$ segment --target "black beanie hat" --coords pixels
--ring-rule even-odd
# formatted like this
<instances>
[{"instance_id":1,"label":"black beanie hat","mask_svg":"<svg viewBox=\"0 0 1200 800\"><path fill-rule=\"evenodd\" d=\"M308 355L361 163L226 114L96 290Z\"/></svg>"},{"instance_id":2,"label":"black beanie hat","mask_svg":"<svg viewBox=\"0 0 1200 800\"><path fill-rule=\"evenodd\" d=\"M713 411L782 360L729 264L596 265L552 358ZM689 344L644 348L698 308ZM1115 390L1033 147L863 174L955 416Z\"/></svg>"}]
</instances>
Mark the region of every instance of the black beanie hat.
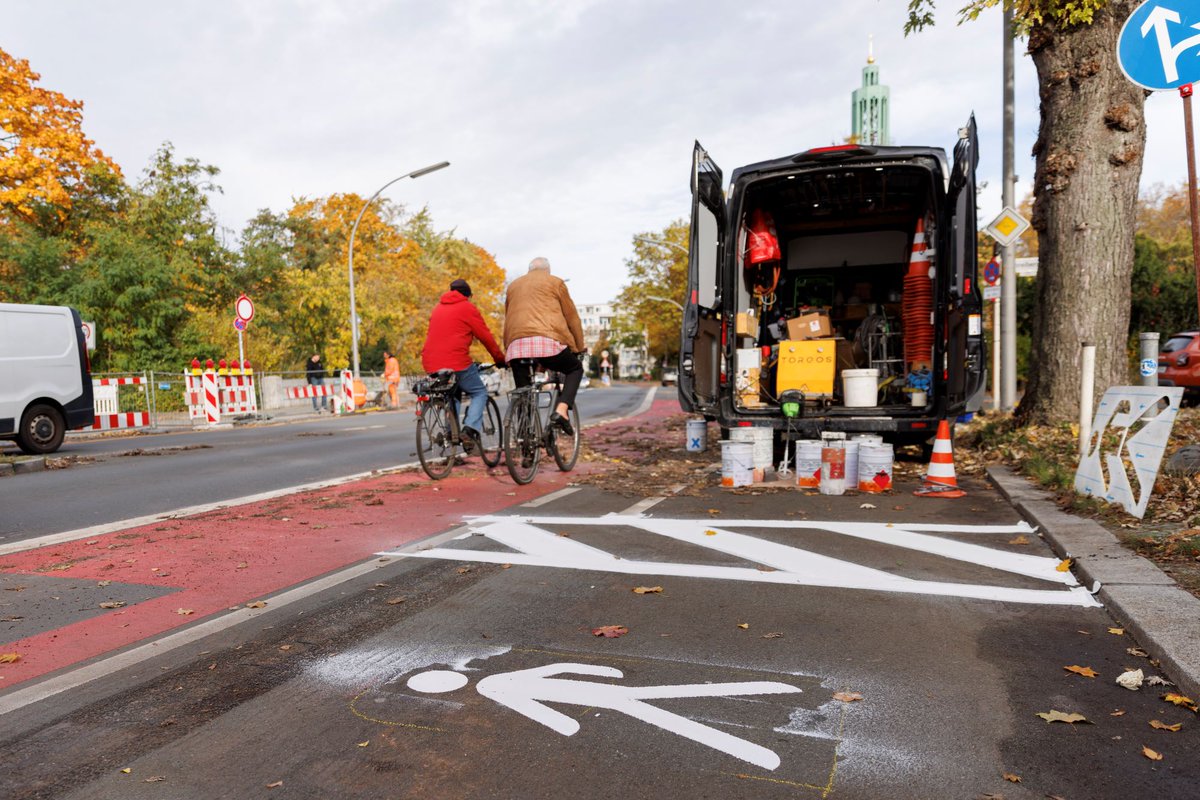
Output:
<instances>
[{"instance_id":1,"label":"black beanie hat","mask_svg":"<svg viewBox=\"0 0 1200 800\"><path fill-rule=\"evenodd\" d=\"M472 296L472 291L467 281L460 279L455 279L450 285L450 291L456 291L468 298Z\"/></svg>"}]
</instances>

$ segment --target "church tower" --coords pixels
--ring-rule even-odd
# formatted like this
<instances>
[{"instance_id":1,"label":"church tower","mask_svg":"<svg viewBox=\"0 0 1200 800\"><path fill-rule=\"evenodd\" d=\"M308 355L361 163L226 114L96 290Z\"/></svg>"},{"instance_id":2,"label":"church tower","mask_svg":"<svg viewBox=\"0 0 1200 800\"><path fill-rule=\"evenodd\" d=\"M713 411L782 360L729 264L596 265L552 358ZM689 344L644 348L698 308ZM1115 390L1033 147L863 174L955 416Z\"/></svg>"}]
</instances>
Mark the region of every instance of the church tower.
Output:
<instances>
[{"instance_id":1,"label":"church tower","mask_svg":"<svg viewBox=\"0 0 1200 800\"><path fill-rule=\"evenodd\" d=\"M889 145L889 87L879 84L879 68L875 63L872 37L869 43L869 51L867 63L862 72L862 86L852 92L852 131L853 141L862 144Z\"/></svg>"}]
</instances>

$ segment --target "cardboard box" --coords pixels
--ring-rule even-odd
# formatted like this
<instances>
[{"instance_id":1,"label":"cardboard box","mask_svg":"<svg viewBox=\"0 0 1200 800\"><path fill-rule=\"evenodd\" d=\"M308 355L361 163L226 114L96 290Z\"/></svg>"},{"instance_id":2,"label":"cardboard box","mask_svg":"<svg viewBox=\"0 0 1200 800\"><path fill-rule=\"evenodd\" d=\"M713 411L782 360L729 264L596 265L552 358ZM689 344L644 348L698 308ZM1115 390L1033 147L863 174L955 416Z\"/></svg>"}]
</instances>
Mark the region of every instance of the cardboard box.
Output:
<instances>
[{"instance_id":1,"label":"cardboard box","mask_svg":"<svg viewBox=\"0 0 1200 800\"><path fill-rule=\"evenodd\" d=\"M745 406L760 406L760 387L762 358L761 351L757 348L739 348L736 352L736 364L735 385L740 405Z\"/></svg>"},{"instance_id":2,"label":"cardboard box","mask_svg":"<svg viewBox=\"0 0 1200 800\"><path fill-rule=\"evenodd\" d=\"M823 309L815 309L787 321L788 339L792 341L827 338L833 335L828 312Z\"/></svg>"},{"instance_id":3,"label":"cardboard box","mask_svg":"<svg viewBox=\"0 0 1200 800\"><path fill-rule=\"evenodd\" d=\"M780 342L776 379L776 395L790 389L800 390L808 399L832 396L835 382L838 340L830 339L790 340Z\"/></svg>"},{"instance_id":4,"label":"cardboard box","mask_svg":"<svg viewBox=\"0 0 1200 800\"><path fill-rule=\"evenodd\" d=\"M736 320L735 333L739 336L757 337L758 333L759 321L757 317L751 312L740 312L736 314Z\"/></svg>"}]
</instances>

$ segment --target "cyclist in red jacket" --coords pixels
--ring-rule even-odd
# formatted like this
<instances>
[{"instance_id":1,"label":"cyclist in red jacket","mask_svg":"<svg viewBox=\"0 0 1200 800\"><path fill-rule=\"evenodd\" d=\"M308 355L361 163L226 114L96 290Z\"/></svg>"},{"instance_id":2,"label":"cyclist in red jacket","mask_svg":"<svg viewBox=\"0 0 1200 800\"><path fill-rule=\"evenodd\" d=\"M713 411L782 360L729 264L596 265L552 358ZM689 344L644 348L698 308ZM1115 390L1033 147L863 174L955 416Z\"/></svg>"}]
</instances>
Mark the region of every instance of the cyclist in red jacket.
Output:
<instances>
[{"instance_id":1,"label":"cyclist in red jacket","mask_svg":"<svg viewBox=\"0 0 1200 800\"><path fill-rule=\"evenodd\" d=\"M422 351L422 364L426 373L434 373L441 369L450 369L456 371L458 384L471 399L461 436L465 444L479 445L480 429L487 398L487 391L469 351L474 340L479 339L499 367L505 365L504 351L499 347L477 307L469 301L472 291L466 280L456 279L450 285L450 290L443 295L431 315L427 336Z\"/></svg>"}]
</instances>

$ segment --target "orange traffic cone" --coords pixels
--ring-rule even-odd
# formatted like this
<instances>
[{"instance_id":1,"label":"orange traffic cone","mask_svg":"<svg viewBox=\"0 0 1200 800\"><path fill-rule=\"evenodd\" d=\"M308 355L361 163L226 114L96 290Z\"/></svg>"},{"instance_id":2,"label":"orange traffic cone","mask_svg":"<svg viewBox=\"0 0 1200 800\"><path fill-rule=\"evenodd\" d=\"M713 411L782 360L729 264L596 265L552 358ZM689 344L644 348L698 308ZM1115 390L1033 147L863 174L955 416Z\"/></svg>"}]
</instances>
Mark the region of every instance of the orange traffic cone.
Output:
<instances>
[{"instance_id":1,"label":"orange traffic cone","mask_svg":"<svg viewBox=\"0 0 1200 800\"><path fill-rule=\"evenodd\" d=\"M965 497L966 492L958 488L953 458L952 445L948 421L944 419L939 422L936 439L923 486L913 493L917 496L951 498Z\"/></svg>"}]
</instances>

